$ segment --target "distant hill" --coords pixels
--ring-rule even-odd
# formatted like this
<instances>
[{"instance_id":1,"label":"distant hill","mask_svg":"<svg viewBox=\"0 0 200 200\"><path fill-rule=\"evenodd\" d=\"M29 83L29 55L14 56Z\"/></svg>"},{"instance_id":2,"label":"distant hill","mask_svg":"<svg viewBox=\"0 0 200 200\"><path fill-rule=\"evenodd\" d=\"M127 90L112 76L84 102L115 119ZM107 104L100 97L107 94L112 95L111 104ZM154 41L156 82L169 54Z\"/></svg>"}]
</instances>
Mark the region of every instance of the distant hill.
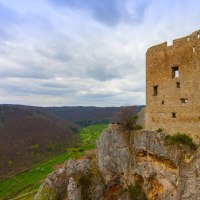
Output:
<instances>
[{"instance_id":1,"label":"distant hill","mask_svg":"<svg viewBox=\"0 0 200 200\"><path fill-rule=\"evenodd\" d=\"M116 116L122 107L98 107L90 106L86 107L80 106L73 106L53 107L37 107L33 106L17 105L5 105L4 103L4 106L12 107L16 107L39 112L45 113L52 116L66 120L67 120L82 126L86 126L92 124L100 123L104 122L108 123L114 121L112 120L116 120ZM138 105L140 106L135 106L135 113L139 112L144 106L142 105Z\"/></svg>"},{"instance_id":2,"label":"distant hill","mask_svg":"<svg viewBox=\"0 0 200 200\"><path fill-rule=\"evenodd\" d=\"M121 108L122 107L86 107L79 106L75 107L44 107L40 108L42 111L55 116L60 117L78 124L81 125L88 125L92 123L111 122L115 119L117 114ZM135 106L135 111L136 113L140 111L144 106Z\"/></svg>"},{"instance_id":3,"label":"distant hill","mask_svg":"<svg viewBox=\"0 0 200 200\"><path fill-rule=\"evenodd\" d=\"M75 141L79 127L71 122L69 122L66 120L52 116L39 110L31 109L31 107L21 106L0 106L0 177L3 177L21 170L46 157L63 151L68 147L72 145Z\"/></svg>"}]
</instances>

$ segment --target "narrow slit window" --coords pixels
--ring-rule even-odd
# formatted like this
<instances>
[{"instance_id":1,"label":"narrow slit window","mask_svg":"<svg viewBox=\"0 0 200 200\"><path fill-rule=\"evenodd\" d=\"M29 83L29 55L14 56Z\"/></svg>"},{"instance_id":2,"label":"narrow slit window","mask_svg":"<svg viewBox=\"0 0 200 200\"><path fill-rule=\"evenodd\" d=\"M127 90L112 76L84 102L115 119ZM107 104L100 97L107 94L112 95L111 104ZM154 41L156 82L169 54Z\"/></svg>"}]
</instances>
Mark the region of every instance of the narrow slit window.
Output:
<instances>
[{"instance_id":1,"label":"narrow slit window","mask_svg":"<svg viewBox=\"0 0 200 200\"><path fill-rule=\"evenodd\" d=\"M162 101L162 105L164 105L164 101Z\"/></svg>"},{"instance_id":2,"label":"narrow slit window","mask_svg":"<svg viewBox=\"0 0 200 200\"><path fill-rule=\"evenodd\" d=\"M173 112L172 114L172 118L176 118L176 112Z\"/></svg>"},{"instance_id":3,"label":"narrow slit window","mask_svg":"<svg viewBox=\"0 0 200 200\"><path fill-rule=\"evenodd\" d=\"M195 46L193 46L193 52L195 52Z\"/></svg>"},{"instance_id":4,"label":"narrow slit window","mask_svg":"<svg viewBox=\"0 0 200 200\"><path fill-rule=\"evenodd\" d=\"M153 87L153 95L156 96L158 95L158 85L154 86Z\"/></svg>"},{"instance_id":5,"label":"narrow slit window","mask_svg":"<svg viewBox=\"0 0 200 200\"><path fill-rule=\"evenodd\" d=\"M186 104L184 103L188 103L188 99L186 98L181 98L180 101L181 99L181 103Z\"/></svg>"},{"instance_id":6,"label":"narrow slit window","mask_svg":"<svg viewBox=\"0 0 200 200\"><path fill-rule=\"evenodd\" d=\"M180 88L180 82L176 82L176 87L179 88Z\"/></svg>"},{"instance_id":7,"label":"narrow slit window","mask_svg":"<svg viewBox=\"0 0 200 200\"><path fill-rule=\"evenodd\" d=\"M177 65L176 67L172 67L172 78L178 78L179 76L179 67Z\"/></svg>"}]
</instances>

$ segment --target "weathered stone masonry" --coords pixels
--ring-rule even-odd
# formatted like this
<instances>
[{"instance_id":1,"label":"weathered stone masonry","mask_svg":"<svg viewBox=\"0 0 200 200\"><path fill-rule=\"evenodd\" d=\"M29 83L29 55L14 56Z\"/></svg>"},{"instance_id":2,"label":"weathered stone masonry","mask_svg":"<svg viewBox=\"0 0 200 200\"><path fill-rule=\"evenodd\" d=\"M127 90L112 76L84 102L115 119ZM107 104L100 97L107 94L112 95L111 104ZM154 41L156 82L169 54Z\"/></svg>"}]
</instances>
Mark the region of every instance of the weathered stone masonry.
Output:
<instances>
[{"instance_id":1,"label":"weathered stone masonry","mask_svg":"<svg viewBox=\"0 0 200 200\"><path fill-rule=\"evenodd\" d=\"M169 133L182 132L191 133L189 132L199 133L200 129L200 30L180 39L173 40L173 45L167 47L167 42L154 46L148 49L146 55L146 105L145 128L147 129L154 130L161 128Z\"/></svg>"}]
</instances>

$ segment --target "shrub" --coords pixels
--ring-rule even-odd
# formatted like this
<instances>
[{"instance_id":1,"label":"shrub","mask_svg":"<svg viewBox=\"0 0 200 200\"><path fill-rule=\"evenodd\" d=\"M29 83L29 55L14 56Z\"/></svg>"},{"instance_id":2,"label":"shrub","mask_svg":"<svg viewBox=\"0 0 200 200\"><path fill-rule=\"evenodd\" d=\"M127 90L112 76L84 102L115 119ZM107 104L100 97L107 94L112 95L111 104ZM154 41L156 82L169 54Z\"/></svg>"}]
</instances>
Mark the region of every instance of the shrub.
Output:
<instances>
[{"instance_id":1,"label":"shrub","mask_svg":"<svg viewBox=\"0 0 200 200\"><path fill-rule=\"evenodd\" d=\"M135 121L139 118L138 117L137 115L133 115L132 118L133 122L137 122Z\"/></svg>"},{"instance_id":2,"label":"shrub","mask_svg":"<svg viewBox=\"0 0 200 200\"><path fill-rule=\"evenodd\" d=\"M141 183L138 181L136 181L134 185L129 185L127 190L130 196L130 199L133 200L137 200L139 199L146 200L148 199L146 195L142 190Z\"/></svg>"},{"instance_id":3,"label":"shrub","mask_svg":"<svg viewBox=\"0 0 200 200\"><path fill-rule=\"evenodd\" d=\"M159 133L163 131L163 129L162 128L158 128L156 131L156 132L160 132Z\"/></svg>"},{"instance_id":4,"label":"shrub","mask_svg":"<svg viewBox=\"0 0 200 200\"><path fill-rule=\"evenodd\" d=\"M76 179L77 183L78 181L79 186L81 186L81 191L83 199L91 200L90 199L92 198L90 197L91 195L92 179L92 174L88 173L85 174Z\"/></svg>"},{"instance_id":5,"label":"shrub","mask_svg":"<svg viewBox=\"0 0 200 200\"><path fill-rule=\"evenodd\" d=\"M141 130L142 128L142 126L137 124L133 126L133 130Z\"/></svg>"},{"instance_id":6,"label":"shrub","mask_svg":"<svg viewBox=\"0 0 200 200\"><path fill-rule=\"evenodd\" d=\"M47 143L46 149L47 147L47 151L52 152L54 152L56 149L56 144L50 143L48 145Z\"/></svg>"},{"instance_id":7,"label":"shrub","mask_svg":"<svg viewBox=\"0 0 200 200\"><path fill-rule=\"evenodd\" d=\"M84 149L82 148L67 148L67 153L68 153L70 158L72 159L76 159L83 155L84 155Z\"/></svg>"},{"instance_id":8,"label":"shrub","mask_svg":"<svg viewBox=\"0 0 200 200\"><path fill-rule=\"evenodd\" d=\"M56 195L56 191L52 188L49 188L51 187L45 185L42 189L42 191L41 189L38 193L38 200L48 200L46 199L51 200L55 200L57 199Z\"/></svg>"},{"instance_id":9,"label":"shrub","mask_svg":"<svg viewBox=\"0 0 200 200\"><path fill-rule=\"evenodd\" d=\"M187 135L183 133L178 133L174 135L169 135L165 136L165 139L167 143L172 144L184 144L189 146L192 150L196 150L198 148L196 144L193 142L192 138Z\"/></svg>"},{"instance_id":10,"label":"shrub","mask_svg":"<svg viewBox=\"0 0 200 200\"><path fill-rule=\"evenodd\" d=\"M13 161L12 160L8 160L7 163L7 164L10 168L13 164Z\"/></svg>"},{"instance_id":11,"label":"shrub","mask_svg":"<svg viewBox=\"0 0 200 200\"><path fill-rule=\"evenodd\" d=\"M138 118L137 114L136 116L135 113L135 106L129 106L125 107L122 107L118 113L117 115L119 120L123 123L126 130L137 130L142 128L141 126L137 125L136 126L136 122Z\"/></svg>"},{"instance_id":12,"label":"shrub","mask_svg":"<svg viewBox=\"0 0 200 200\"><path fill-rule=\"evenodd\" d=\"M39 144L35 144L31 146L31 149L34 150L39 150L40 146Z\"/></svg>"}]
</instances>

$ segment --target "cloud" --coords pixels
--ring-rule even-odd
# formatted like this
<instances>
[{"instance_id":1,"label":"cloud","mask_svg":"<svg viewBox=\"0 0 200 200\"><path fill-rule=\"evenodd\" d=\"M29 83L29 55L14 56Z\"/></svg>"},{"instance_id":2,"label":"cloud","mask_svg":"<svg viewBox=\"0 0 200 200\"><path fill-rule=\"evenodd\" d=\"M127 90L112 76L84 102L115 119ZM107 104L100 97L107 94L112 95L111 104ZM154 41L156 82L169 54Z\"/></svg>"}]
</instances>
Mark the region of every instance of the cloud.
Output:
<instances>
[{"instance_id":1,"label":"cloud","mask_svg":"<svg viewBox=\"0 0 200 200\"><path fill-rule=\"evenodd\" d=\"M1 23L0 30L0 40L11 38L11 34L12 35L9 30L9 29L11 26L15 26L19 24L21 20L20 17L17 12L16 12L12 9L7 6L6 6L0 2L0 25Z\"/></svg>"},{"instance_id":2,"label":"cloud","mask_svg":"<svg viewBox=\"0 0 200 200\"><path fill-rule=\"evenodd\" d=\"M3 23L3 26L8 25L12 24L10 25L12 25L20 22L20 18L17 12L16 12L12 9L5 5L0 2L0 13L1 27Z\"/></svg>"},{"instance_id":3,"label":"cloud","mask_svg":"<svg viewBox=\"0 0 200 200\"><path fill-rule=\"evenodd\" d=\"M118 4L118 0L108 0L110 1L102 0L101 1L95 0L86 0L88 1L80 0L62 0L60 1L50 0L54 5L63 6L68 6L79 9L83 9L91 13L95 19L96 19L105 24L110 26L114 26L119 23L121 16L120 10L117 4Z\"/></svg>"},{"instance_id":4,"label":"cloud","mask_svg":"<svg viewBox=\"0 0 200 200\"><path fill-rule=\"evenodd\" d=\"M87 70L85 74L90 77L94 78L94 79L102 81L111 80L116 78L120 78L121 75L119 74L115 71L110 70L108 69L104 66L95 66L97 67Z\"/></svg>"},{"instance_id":5,"label":"cloud","mask_svg":"<svg viewBox=\"0 0 200 200\"><path fill-rule=\"evenodd\" d=\"M131 1L129 0L100 0L102 1L96 0L63 0L59 1L53 0L48 0L55 5L60 6L68 6L73 8L86 10L86 12L90 12L93 17L100 22L108 26L114 26L118 25L121 21L125 22L140 23L144 16L145 11L151 1L152 0L142 0L144 1L138 0Z\"/></svg>"}]
</instances>

